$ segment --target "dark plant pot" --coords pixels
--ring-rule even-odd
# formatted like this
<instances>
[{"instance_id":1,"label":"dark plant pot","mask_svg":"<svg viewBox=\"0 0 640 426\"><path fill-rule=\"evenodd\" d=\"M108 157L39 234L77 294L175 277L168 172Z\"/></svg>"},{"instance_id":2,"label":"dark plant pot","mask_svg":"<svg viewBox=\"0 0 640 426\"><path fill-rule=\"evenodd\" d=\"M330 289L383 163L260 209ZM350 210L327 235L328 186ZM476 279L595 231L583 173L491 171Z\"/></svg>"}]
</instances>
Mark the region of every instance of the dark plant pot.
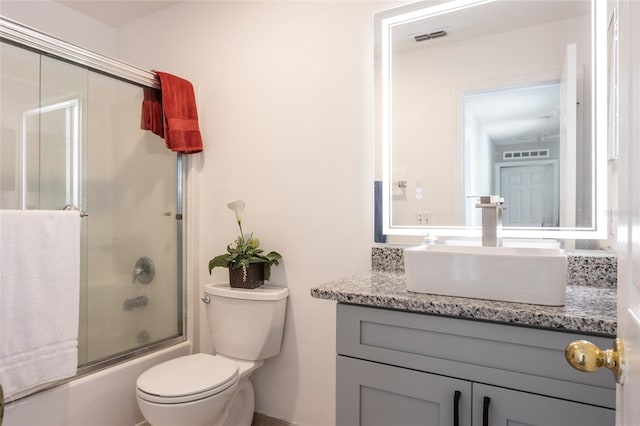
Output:
<instances>
[{"instance_id":1,"label":"dark plant pot","mask_svg":"<svg viewBox=\"0 0 640 426\"><path fill-rule=\"evenodd\" d=\"M252 263L246 269L246 275L244 268L241 267L236 269L229 268L229 274L230 286L233 288L239 288L252 289L264 285L264 263Z\"/></svg>"}]
</instances>

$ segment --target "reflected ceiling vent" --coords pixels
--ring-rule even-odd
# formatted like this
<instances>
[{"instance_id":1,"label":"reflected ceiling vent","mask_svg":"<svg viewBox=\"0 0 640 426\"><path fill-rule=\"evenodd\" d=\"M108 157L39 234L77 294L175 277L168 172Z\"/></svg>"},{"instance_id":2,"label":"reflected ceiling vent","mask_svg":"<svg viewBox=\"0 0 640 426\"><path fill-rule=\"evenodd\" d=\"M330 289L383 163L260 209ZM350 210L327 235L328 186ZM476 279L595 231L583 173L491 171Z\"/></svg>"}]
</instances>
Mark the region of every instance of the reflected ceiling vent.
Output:
<instances>
[{"instance_id":1,"label":"reflected ceiling vent","mask_svg":"<svg viewBox=\"0 0 640 426\"><path fill-rule=\"evenodd\" d=\"M503 160L526 159L549 158L549 149L541 149L539 150L531 150L511 151L507 151L503 152Z\"/></svg>"},{"instance_id":2,"label":"reflected ceiling vent","mask_svg":"<svg viewBox=\"0 0 640 426\"><path fill-rule=\"evenodd\" d=\"M440 30L425 34L414 36L415 41L418 42L439 38L447 36L447 31L443 29L444 30Z\"/></svg>"}]
</instances>

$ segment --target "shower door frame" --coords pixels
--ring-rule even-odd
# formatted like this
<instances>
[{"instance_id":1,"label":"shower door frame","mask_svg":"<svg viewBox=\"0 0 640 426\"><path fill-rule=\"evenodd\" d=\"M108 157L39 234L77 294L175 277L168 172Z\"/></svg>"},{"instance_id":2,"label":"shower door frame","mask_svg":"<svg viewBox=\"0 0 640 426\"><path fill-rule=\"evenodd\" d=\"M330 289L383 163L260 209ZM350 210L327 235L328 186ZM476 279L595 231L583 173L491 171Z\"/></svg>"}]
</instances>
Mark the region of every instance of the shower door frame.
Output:
<instances>
[{"instance_id":1,"label":"shower door frame","mask_svg":"<svg viewBox=\"0 0 640 426\"><path fill-rule=\"evenodd\" d=\"M139 86L160 89L160 83L156 74L148 70L84 49L41 32L0 15L0 40L28 50L70 63L107 76L119 80ZM179 335L162 340L99 360L79 366L76 376L47 385L36 391L40 392L109 367L182 342L187 340L185 284L186 280L184 264L185 260L183 251L185 243L183 220L183 193L186 174L183 155L178 152L177 157L177 179L176 210L175 214L177 230L177 271L176 276L178 289L177 293L178 325Z\"/></svg>"}]
</instances>

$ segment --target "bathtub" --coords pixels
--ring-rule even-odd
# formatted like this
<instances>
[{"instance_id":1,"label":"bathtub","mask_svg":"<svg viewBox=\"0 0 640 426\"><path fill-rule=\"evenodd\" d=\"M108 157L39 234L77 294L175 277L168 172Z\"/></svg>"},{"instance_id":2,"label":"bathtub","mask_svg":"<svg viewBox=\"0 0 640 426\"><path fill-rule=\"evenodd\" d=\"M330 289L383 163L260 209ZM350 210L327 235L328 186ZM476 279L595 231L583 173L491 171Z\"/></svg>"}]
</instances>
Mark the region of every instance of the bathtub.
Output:
<instances>
[{"instance_id":1,"label":"bathtub","mask_svg":"<svg viewBox=\"0 0 640 426\"><path fill-rule=\"evenodd\" d=\"M136 379L142 372L154 365L167 360L191 353L191 343L186 341L71 381L67 383L5 405L4 426L132 426L142 423L144 419L137 406L135 391Z\"/></svg>"}]
</instances>

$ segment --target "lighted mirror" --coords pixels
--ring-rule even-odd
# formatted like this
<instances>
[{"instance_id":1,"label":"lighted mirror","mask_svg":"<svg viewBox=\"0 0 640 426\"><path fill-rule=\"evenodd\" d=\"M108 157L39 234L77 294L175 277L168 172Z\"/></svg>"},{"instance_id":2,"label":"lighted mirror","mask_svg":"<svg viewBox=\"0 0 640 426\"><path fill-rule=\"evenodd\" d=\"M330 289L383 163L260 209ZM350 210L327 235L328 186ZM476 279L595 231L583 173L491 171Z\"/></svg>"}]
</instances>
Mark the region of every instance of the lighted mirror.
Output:
<instances>
[{"instance_id":1,"label":"lighted mirror","mask_svg":"<svg viewBox=\"0 0 640 426\"><path fill-rule=\"evenodd\" d=\"M607 159L607 7L604 1L574 0L497 0L491 1L459 0L444 3L430 2L415 3L376 14L376 180L381 182L381 204L382 232L387 235L407 235L480 236L481 212L475 206L480 195L501 195L505 200L503 238L606 239Z\"/></svg>"}]
</instances>

